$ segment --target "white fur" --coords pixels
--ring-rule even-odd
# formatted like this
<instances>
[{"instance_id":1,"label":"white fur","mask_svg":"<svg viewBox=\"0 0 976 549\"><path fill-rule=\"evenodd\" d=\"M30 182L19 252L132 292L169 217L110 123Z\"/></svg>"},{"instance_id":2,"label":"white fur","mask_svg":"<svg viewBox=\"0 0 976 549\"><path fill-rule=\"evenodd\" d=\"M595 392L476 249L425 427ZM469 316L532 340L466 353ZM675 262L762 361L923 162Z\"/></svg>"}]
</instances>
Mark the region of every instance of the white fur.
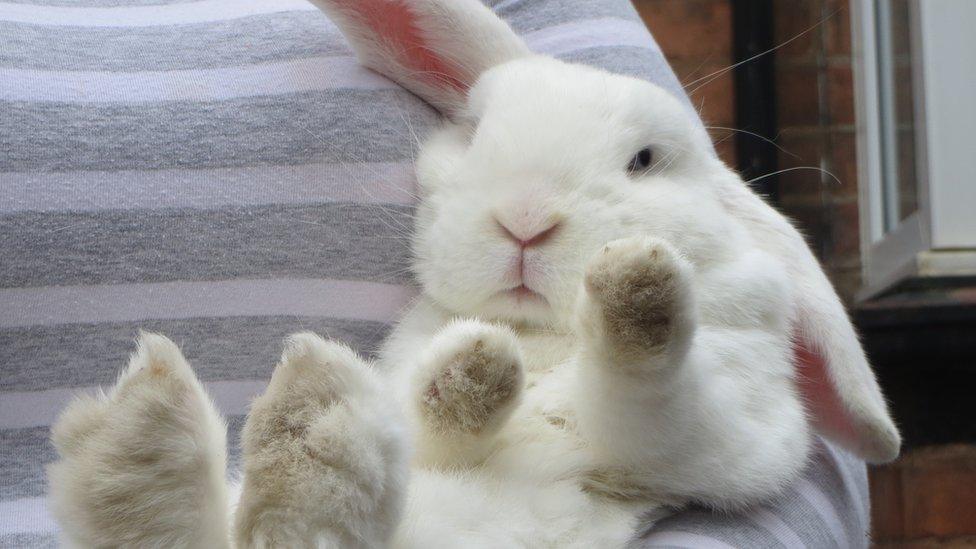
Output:
<instances>
[{"instance_id":1,"label":"white fur","mask_svg":"<svg viewBox=\"0 0 976 549\"><path fill-rule=\"evenodd\" d=\"M245 430L245 475L234 537L239 547L284 545L434 547L615 547L627 543L644 514L659 506L694 502L729 510L775 496L805 465L814 435L794 379L793 346L797 330L827 357L831 376L859 435L850 445L868 459L887 460L897 453L898 436L838 298L796 231L713 155L706 135L677 100L654 84L526 53L515 35L474 0L405 0L432 54L448 58L473 85L466 95L401 64L405 52L375 31L351 1L317 0L350 36L363 59L441 107L452 120L428 140L416 165L422 192L413 246L424 295L387 340L378 371L346 349L305 334L291 339L266 394L256 401ZM63 528L76 544L101 544L78 478L114 464L74 435L124 407L117 398L70 407L55 430L63 461L52 468L52 490ZM196 405L187 433L209 433L207 464L224 459L211 408ZM183 492L139 484L160 502L153 515L182 525L187 513L169 504ZM651 146L656 160L648 171L629 173L626 167L637 151ZM160 363L185 364L168 344L149 348L170 359ZM143 536L141 519L114 528L129 536ZM214 491L197 507L210 514L222 490L206 482ZM193 528L182 541L229 538ZM547 237L520 251L519 243L548 228ZM535 295L508 291L523 284ZM202 473L188 470L181 486ZM139 407L125 413L146 421ZM129 482L121 471L112 485Z\"/></svg>"},{"instance_id":2,"label":"white fur","mask_svg":"<svg viewBox=\"0 0 976 549\"><path fill-rule=\"evenodd\" d=\"M229 511L225 481L226 427L174 343L156 334L141 334L137 350L111 392L74 400L52 429L52 440L62 459L49 467L51 509L62 528L62 544L71 547L190 547L211 548L230 547L226 526Z\"/></svg>"},{"instance_id":3,"label":"white fur","mask_svg":"<svg viewBox=\"0 0 976 549\"><path fill-rule=\"evenodd\" d=\"M291 336L266 392L254 402L241 437L244 453L244 478L241 496L235 514L235 535L238 546L260 548L317 546L332 547L377 547L390 537L400 515L406 481L407 456L395 401L387 398L383 380L347 346L326 342L314 334L304 333Z\"/></svg>"}]
</instances>

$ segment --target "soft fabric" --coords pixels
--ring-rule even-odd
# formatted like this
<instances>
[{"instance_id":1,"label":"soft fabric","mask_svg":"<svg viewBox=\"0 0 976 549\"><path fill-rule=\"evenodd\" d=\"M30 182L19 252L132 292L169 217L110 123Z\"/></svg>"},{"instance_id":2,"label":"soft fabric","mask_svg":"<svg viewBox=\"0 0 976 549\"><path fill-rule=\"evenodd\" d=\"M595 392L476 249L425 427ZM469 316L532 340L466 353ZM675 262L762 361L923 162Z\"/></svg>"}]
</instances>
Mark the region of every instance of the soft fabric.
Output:
<instances>
[{"instance_id":1,"label":"soft fabric","mask_svg":"<svg viewBox=\"0 0 976 549\"><path fill-rule=\"evenodd\" d=\"M369 355L412 295L406 241L413 200L411 163L417 142L437 120L430 107L383 78L360 67L330 21L304 0L10 0L0 3L0 427L0 547L54 545L57 531L46 510L44 464L54 459L47 428L74 392L111 383L124 364L138 328L161 331L178 342L232 424L232 449L249 400L263 388L284 335L304 328L341 339ZM864 465L843 452L823 445L805 478L776 501L748 513L728 517L692 510L664 520L643 539L644 546L746 547L867 545L868 503ZM626 0L497 0L490 3L536 51L650 79L685 97L674 75Z\"/></svg>"}]
</instances>

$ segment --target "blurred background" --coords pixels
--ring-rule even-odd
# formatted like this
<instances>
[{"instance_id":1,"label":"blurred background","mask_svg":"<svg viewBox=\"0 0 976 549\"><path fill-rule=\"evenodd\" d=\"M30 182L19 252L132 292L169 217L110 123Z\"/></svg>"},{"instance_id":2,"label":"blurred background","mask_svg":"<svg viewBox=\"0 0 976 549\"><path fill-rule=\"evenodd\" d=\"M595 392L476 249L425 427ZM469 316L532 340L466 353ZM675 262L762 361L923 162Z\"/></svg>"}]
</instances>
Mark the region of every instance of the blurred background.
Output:
<instances>
[{"instance_id":1,"label":"blurred background","mask_svg":"<svg viewBox=\"0 0 976 549\"><path fill-rule=\"evenodd\" d=\"M880 547L976 547L976 276L976 149L969 135L976 122L976 0L632 0L710 127L720 155L804 231L852 314L906 441L902 456L896 463L870 469L874 543Z\"/></svg>"}]
</instances>

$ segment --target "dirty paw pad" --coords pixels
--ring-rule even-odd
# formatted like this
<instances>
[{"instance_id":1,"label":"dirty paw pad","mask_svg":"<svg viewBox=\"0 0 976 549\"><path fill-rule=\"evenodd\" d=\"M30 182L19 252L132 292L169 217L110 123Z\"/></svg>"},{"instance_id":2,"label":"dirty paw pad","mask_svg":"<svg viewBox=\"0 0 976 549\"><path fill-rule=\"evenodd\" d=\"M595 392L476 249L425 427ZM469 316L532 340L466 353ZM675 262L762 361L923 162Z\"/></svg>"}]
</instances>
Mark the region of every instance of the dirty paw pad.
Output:
<instances>
[{"instance_id":1,"label":"dirty paw pad","mask_svg":"<svg viewBox=\"0 0 976 549\"><path fill-rule=\"evenodd\" d=\"M423 369L419 407L424 417L435 431L447 433L451 432L478 434L491 429L508 408L514 405L521 390L522 382L521 357L513 334L507 329L478 322L457 322L444 329L432 343L432 351L427 368Z\"/></svg>"},{"instance_id":2,"label":"dirty paw pad","mask_svg":"<svg viewBox=\"0 0 976 549\"><path fill-rule=\"evenodd\" d=\"M685 313L688 297L688 265L672 247L664 241L648 237L636 237L611 242L598 252L587 268L585 283L587 293L598 310L601 331L618 351L640 353L661 351L675 336Z\"/></svg>"}]
</instances>

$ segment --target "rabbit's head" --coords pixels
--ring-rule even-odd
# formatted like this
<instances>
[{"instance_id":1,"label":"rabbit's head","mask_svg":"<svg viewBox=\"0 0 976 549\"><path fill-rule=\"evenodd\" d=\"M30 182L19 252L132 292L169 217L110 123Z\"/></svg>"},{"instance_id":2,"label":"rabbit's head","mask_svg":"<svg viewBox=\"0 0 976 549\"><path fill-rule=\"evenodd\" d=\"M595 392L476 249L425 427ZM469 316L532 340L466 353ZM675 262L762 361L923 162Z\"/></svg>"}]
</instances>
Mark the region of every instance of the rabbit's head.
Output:
<instances>
[{"instance_id":1,"label":"rabbit's head","mask_svg":"<svg viewBox=\"0 0 976 549\"><path fill-rule=\"evenodd\" d=\"M414 239L415 269L427 295L450 311L530 325L564 327L577 298L586 261L605 244L617 238L646 234L666 239L702 270L728 260L749 242L759 242L788 267L794 286L798 382L820 430L871 461L894 459L900 442L872 373L839 300L803 240L789 223L752 193L741 180L715 157L705 131L685 104L652 83L532 54L510 28L477 0L312 0L340 26L364 64L394 79L441 111L448 122L423 145L417 167L421 198Z\"/></svg>"},{"instance_id":2,"label":"rabbit's head","mask_svg":"<svg viewBox=\"0 0 976 549\"><path fill-rule=\"evenodd\" d=\"M586 263L608 241L643 233L667 239L695 264L721 261L734 247L734 223L713 190L717 177L728 172L715 158L706 135L683 103L661 88L648 82L539 56L526 56L490 68L478 79L451 121L422 148L417 170L423 198L418 214L414 246L416 271L427 295L454 312L515 322L564 328L577 297Z\"/></svg>"}]
</instances>

